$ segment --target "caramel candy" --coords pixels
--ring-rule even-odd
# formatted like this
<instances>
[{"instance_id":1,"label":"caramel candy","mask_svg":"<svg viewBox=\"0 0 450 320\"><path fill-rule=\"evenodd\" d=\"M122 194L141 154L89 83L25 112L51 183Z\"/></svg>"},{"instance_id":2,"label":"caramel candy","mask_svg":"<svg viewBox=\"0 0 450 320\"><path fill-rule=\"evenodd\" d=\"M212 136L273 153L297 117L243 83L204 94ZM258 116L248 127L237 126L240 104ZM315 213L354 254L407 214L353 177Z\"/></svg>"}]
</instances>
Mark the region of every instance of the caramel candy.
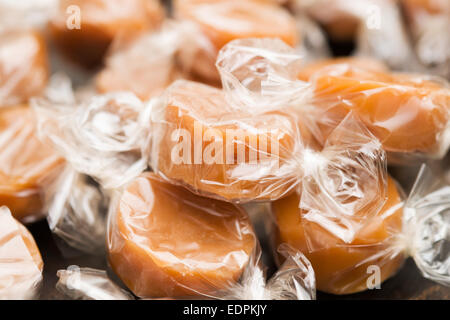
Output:
<instances>
[{"instance_id":1,"label":"caramel candy","mask_svg":"<svg viewBox=\"0 0 450 320\"><path fill-rule=\"evenodd\" d=\"M330 233L326 233L316 224L307 224L309 235L315 235L313 241L319 241L324 243L323 249L310 252L300 209L298 208L299 194L294 194L271 203L276 225L276 245L287 244L303 253L309 260L314 268L318 290L334 294L348 294L362 291L367 289L367 280L372 274L368 268L374 265L379 267L381 271L380 276L382 282L393 275L400 267L405 257L396 250L396 237L402 232L402 201L393 178L388 178L387 200L383 208L373 217L367 223L363 228L359 230L355 239L350 243L344 243Z\"/></svg>"},{"instance_id":2,"label":"caramel candy","mask_svg":"<svg viewBox=\"0 0 450 320\"><path fill-rule=\"evenodd\" d=\"M39 250L35 242L33 237L26 228L12 217L8 209L4 206L0 208L0 300L5 299L19 299L32 298L37 285L42 280L43 262Z\"/></svg>"},{"instance_id":3,"label":"caramel candy","mask_svg":"<svg viewBox=\"0 0 450 320\"><path fill-rule=\"evenodd\" d=\"M345 64L325 67L314 74L310 79L315 88L314 104L328 112L328 117L333 113L339 118L333 123L337 124L341 115L351 111L355 112L370 130L382 143L386 151L400 154L418 152L433 157L438 157L445 153L447 146L446 139L449 119L450 91L446 84L433 81L425 77L409 74L386 73ZM327 132L331 128L323 129Z\"/></svg>"},{"instance_id":4,"label":"caramel candy","mask_svg":"<svg viewBox=\"0 0 450 320\"><path fill-rule=\"evenodd\" d=\"M15 106L17 107L0 108L0 205L8 206L15 218L24 221L28 221L37 218L42 212L42 198L45 187L62 168L63 161L52 148L40 142L37 136L33 111L27 106Z\"/></svg>"},{"instance_id":5,"label":"caramel candy","mask_svg":"<svg viewBox=\"0 0 450 320\"><path fill-rule=\"evenodd\" d=\"M109 261L114 271L134 294L140 297L170 297L211 294L218 290L226 289L230 285L237 282L248 263L256 245L256 238L247 214L240 208L230 203L200 197L179 186L168 184L152 173L144 173L129 184L121 195L110 226L108 239Z\"/></svg>"},{"instance_id":6,"label":"caramel candy","mask_svg":"<svg viewBox=\"0 0 450 320\"><path fill-rule=\"evenodd\" d=\"M89 68L95 67L100 64L105 53L113 40L117 36L131 37L143 31L157 28L160 24L164 17L164 11L158 0L61 0L59 7L59 13L50 21L50 29L55 43L70 59ZM77 7L79 11L80 17L78 17Z\"/></svg>"},{"instance_id":7,"label":"caramel candy","mask_svg":"<svg viewBox=\"0 0 450 320\"><path fill-rule=\"evenodd\" d=\"M290 191L298 182L295 155L298 150L301 138L293 117L288 117L281 112L268 112L256 116L252 113L234 109L227 103L222 90L198 83L186 81L177 81L167 89L163 106L156 110L152 125L154 132L153 148L150 157L153 170L173 182L181 183L195 192L228 200L276 199Z\"/></svg>"},{"instance_id":8,"label":"caramel candy","mask_svg":"<svg viewBox=\"0 0 450 320\"><path fill-rule=\"evenodd\" d=\"M144 34L136 39L130 44L117 45L119 48L106 59L106 66L97 76L95 81L97 92L104 93L118 91L131 91L144 101L161 93L173 80L179 76L179 72L175 67L175 56L176 48L169 48L165 46L177 45L172 42L173 35L170 30L157 33L149 34ZM161 42L162 40L165 40L163 48Z\"/></svg>"},{"instance_id":9,"label":"caramel candy","mask_svg":"<svg viewBox=\"0 0 450 320\"><path fill-rule=\"evenodd\" d=\"M371 58L367 57L343 57L327 59L316 61L308 64L302 67L298 75L298 79L305 81L309 81L312 76L317 72L326 67L340 64L344 64L361 69L377 72L389 72L389 68L382 62L376 59Z\"/></svg>"},{"instance_id":10,"label":"caramel candy","mask_svg":"<svg viewBox=\"0 0 450 320\"><path fill-rule=\"evenodd\" d=\"M42 92L47 83L49 73L48 66L46 45L41 35L36 32L30 31L7 31L0 34L0 107L3 106L26 103L30 97L38 95Z\"/></svg>"},{"instance_id":11,"label":"caramel candy","mask_svg":"<svg viewBox=\"0 0 450 320\"><path fill-rule=\"evenodd\" d=\"M276 5L259 1L212 1L176 1L174 6L175 16L179 19L185 19L193 22L197 25L210 44L203 47L192 61L186 62L191 64L190 67L195 74L206 80L212 80L219 81L219 75L214 65L219 50L226 44L231 41L236 39L253 38L279 38L288 44L293 47L298 43L299 37L294 18L284 9Z\"/></svg>"}]
</instances>

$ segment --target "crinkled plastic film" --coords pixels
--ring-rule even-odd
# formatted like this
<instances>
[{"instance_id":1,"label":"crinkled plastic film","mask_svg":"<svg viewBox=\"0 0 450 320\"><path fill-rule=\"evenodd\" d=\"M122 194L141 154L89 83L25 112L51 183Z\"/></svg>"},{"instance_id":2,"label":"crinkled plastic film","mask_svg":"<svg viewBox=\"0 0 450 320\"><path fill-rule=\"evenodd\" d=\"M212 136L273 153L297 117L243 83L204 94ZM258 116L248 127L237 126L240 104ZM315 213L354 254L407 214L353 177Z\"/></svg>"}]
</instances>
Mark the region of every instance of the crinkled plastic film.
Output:
<instances>
[{"instance_id":1,"label":"crinkled plastic film","mask_svg":"<svg viewBox=\"0 0 450 320\"><path fill-rule=\"evenodd\" d=\"M43 37L38 32L30 30L10 30L0 31L0 107L11 106L28 102L29 98L41 94L45 88L49 74L49 68L47 58L47 49Z\"/></svg>"},{"instance_id":2,"label":"crinkled plastic film","mask_svg":"<svg viewBox=\"0 0 450 320\"><path fill-rule=\"evenodd\" d=\"M174 5L174 15L177 20L188 20L197 26L199 30L197 37L203 38L202 45L192 61L191 69L194 75L212 83L221 81L214 64L219 50L229 42L236 39L253 38L279 38L294 48L300 41L295 19L283 8L273 3L261 1L176 1ZM271 26L267 25L266 21L272 21Z\"/></svg>"},{"instance_id":3,"label":"crinkled plastic film","mask_svg":"<svg viewBox=\"0 0 450 320\"><path fill-rule=\"evenodd\" d=\"M358 231L366 225L368 218L381 209L385 202L387 182L386 156L378 140L355 118L349 114L339 125L328 138L323 150L319 153L306 150L303 159L305 170L300 189L301 195L299 207L302 211L302 220L305 225L305 233L310 250L315 250L323 248L325 244L316 241L316 234L310 235L308 231L312 229L317 234L316 227L307 227L308 224L316 225L326 233L330 233L335 237L347 244L354 240Z\"/></svg>"},{"instance_id":4,"label":"crinkled plastic film","mask_svg":"<svg viewBox=\"0 0 450 320\"><path fill-rule=\"evenodd\" d=\"M24 226L14 219L7 207L3 206L0 209L0 300L19 299L31 299L36 297L40 283L42 279L43 263L39 250L32 236Z\"/></svg>"},{"instance_id":5,"label":"crinkled plastic film","mask_svg":"<svg viewBox=\"0 0 450 320\"><path fill-rule=\"evenodd\" d=\"M39 133L43 140L51 145L79 172L93 177L101 183L104 188L113 188L121 185L127 181L123 181L137 175L147 167L147 153L142 150L147 147L148 129L146 107L144 103L132 93L126 92L116 92L103 95L96 95L82 101L73 101L69 87L61 97L50 88L46 98L33 100L33 106L37 114ZM62 85L58 81L55 86Z\"/></svg>"},{"instance_id":6,"label":"crinkled plastic film","mask_svg":"<svg viewBox=\"0 0 450 320\"><path fill-rule=\"evenodd\" d=\"M106 67L96 76L96 88L101 93L117 91L131 91L144 100L159 95L173 81L179 78L191 78L192 66L198 53L205 45L205 39L199 35L200 31L197 25L188 21L179 21L167 19L158 30L144 33L132 40L121 37L116 38L106 59Z\"/></svg>"},{"instance_id":7,"label":"crinkled plastic film","mask_svg":"<svg viewBox=\"0 0 450 320\"><path fill-rule=\"evenodd\" d=\"M323 113L317 117L320 137L316 136L319 141L327 137L327 131L335 127L342 117L350 111L354 112L377 138L381 141L383 147L388 153L390 163L406 164L428 158L442 158L448 150L450 144L449 133L449 115L448 106L450 102L450 91L448 83L445 79L415 74L399 73L389 73L344 62L317 68L309 78L315 90L313 102L316 107L316 112Z\"/></svg>"},{"instance_id":8,"label":"crinkled plastic film","mask_svg":"<svg viewBox=\"0 0 450 320\"><path fill-rule=\"evenodd\" d=\"M39 140L35 123L33 111L28 105L0 108L0 174L2 183L0 189L0 204L8 206L16 218L22 221L29 222L38 219L45 213L44 206L44 199L46 191L53 180L61 171L64 161L52 148Z\"/></svg>"},{"instance_id":9,"label":"crinkled plastic film","mask_svg":"<svg viewBox=\"0 0 450 320\"><path fill-rule=\"evenodd\" d=\"M405 204L404 231L407 237L407 248L408 252L414 259L418 267L426 278L433 280L447 286L450 286L450 253L448 244L450 240L449 231L450 220L449 209L449 200L450 188L437 179L427 167L422 166L415 184L408 199Z\"/></svg>"},{"instance_id":10,"label":"crinkled plastic film","mask_svg":"<svg viewBox=\"0 0 450 320\"><path fill-rule=\"evenodd\" d=\"M143 173L117 194L111 205L108 226L108 243L109 261L113 270L134 294L141 298L174 298L191 297L221 299L311 299L315 298L314 274L307 260L302 255L295 255L280 269L275 277L266 284L264 273L260 261L260 249L249 219L245 211L235 204L201 197L190 192L186 189L166 182L152 173Z\"/></svg>"},{"instance_id":11,"label":"crinkled plastic film","mask_svg":"<svg viewBox=\"0 0 450 320\"><path fill-rule=\"evenodd\" d=\"M407 256L412 256L424 276L445 285L449 286L449 253L447 248L449 223L447 213L448 186L436 189L436 179L423 167L416 181L415 186L408 199L404 202L401 192L391 177L388 181L387 198L384 207L371 218L367 218L367 225L357 233L354 240L347 244L342 241L336 241L338 235L324 237L322 232L313 225L305 224L297 218L300 213L295 207L299 195L294 195L272 203L274 242L275 247L287 245L305 254L315 271L318 290L336 294L348 294L382 286L382 282L396 273ZM309 248L305 232L318 241L331 245L315 251Z\"/></svg>"},{"instance_id":12,"label":"crinkled plastic film","mask_svg":"<svg viewBox=\"0 0 450 320\"><path fill-rule=\"evenodd\" d=\"M90 254L104 254L105 249L107 197L94 183L89 181L88 177L77 172L68 164L64 170L58 177L47 192L48 195L46 201L48 213L47 220L51 231L66 242L70 246L82 252Z\"/></svg>"},{"instance_id":13,"label":"crinkled plastic film","mask_svg":"<svg viewBox=\"0 0 450 320\"><path fill-rule=\"evenodd\" d=\"M298 166L293 155L300 152L301 142L295 122L281 112L266 113L254 118L253 114L243 111L237 111L227 105L222 91L195 83L178 81L166 90L166 96L154 105L152 116L152 148L150 157L152 169L171 181L181 183L189 187L194 191L230 200L240 200L267 199L279 197L295 187L298 180L294 168ZM203 142L204 135L215 143ZM196 148L195 143L198 149L197 154L190 152L191 148ZM239 154L235 155L235 149Z\"/></svg>"},{"instance_id":14,"label":"crinkled plastic film","mask_svg":"<svg viewBox=\"0 0 450 320\"><path fill-rule=\"evenodd\" d=\"M106 67L100 72L96 78L96 88L101 93L116 91L131 91L144 100L161 93L177 75L176 64L176 55L182 47L181 43L188 40L184 38L187 33L181 25L174 22L166 22L158 31L144 33L129 44L127 40L116 39L112 46L113 50L106 59Z\"/></svg>"},{"instance_id":15,"label":"crinkled plastic film","mask_svg":"<svg viewBox=\"0 0 450 320\"><path fill-rule=\"evenodd\" d=\"M129 293L121 288L108 277L106 271L89 268L81 268L77 266L70 266L66 269L57 271L57 275L59 279L55 287L68 298L76 300L134 300L134 297Z\"/></svg>"}]
</instances>

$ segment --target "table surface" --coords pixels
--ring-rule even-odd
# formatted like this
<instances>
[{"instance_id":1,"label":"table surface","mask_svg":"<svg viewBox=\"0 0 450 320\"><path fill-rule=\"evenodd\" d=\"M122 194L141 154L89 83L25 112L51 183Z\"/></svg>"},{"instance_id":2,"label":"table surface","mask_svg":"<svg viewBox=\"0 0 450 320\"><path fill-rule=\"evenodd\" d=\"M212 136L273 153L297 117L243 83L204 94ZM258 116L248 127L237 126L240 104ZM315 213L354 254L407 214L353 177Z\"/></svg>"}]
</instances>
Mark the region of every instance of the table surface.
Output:
<instances>
[{"instance_id":1,"label":"table surface","mask_svg":"<svg viewBox=\"0 0 450 320\"><path fill-rule=\"evenodd\" d=\"M450 288L445 287L423 278L414 263L412 259L408 259L402 269L393 277L384 282L379 290L370 290L356 294L341 296L336 296L319 292L316 297L321 300L343 299L347 300L364 299L429 299L447 300L450 299ZM44 262L44 279L41 290L40 299L44 300L53 299L61 299L65 298L56 291L55 286L57 279L56 272L61 269L64 269L71 265L77 265L81 267L88 267L102 269L106 269L106 263L103 258L84 255L63 256L53 236L48 228L46 221L42 221L28 226L36 240L41 252ZM262 246L264 250L265 245L263 242Z\"/></svg>"}]
</instances>

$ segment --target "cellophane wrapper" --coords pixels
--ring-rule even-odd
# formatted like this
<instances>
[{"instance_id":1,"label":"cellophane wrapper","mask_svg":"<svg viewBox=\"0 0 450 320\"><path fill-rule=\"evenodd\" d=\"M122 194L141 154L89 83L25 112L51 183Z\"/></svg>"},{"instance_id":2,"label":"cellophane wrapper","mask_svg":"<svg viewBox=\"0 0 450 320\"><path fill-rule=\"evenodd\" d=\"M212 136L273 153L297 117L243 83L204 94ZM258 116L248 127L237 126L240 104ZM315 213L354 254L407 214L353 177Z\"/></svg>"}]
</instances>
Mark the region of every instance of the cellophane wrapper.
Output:
<instances>
[{"instance_id":1,"label":"cellophane wrapper","mask_svg":"<svg viewBox=\"0 0 450 320\"><path fill-rule=\"evenodd\" d=\"M374 135L379 139L388 155L389 164L402 165L419 164L428 159L442 159L450 147L450 115L448 107L450 100L449 82L442 78L427 75L411 73L392 73L388 74L373 70L373 71L345 63L341 63L321 68L311 76L310 81L315 91L312 103L315 107L315 120L316 129L312 132L319 143L323 145L328 133L335 128L349 112L355 113Z\"/></svg>"},{"instance_id":2,"label":"cellophane wrapper","mask_svg":"<svg viewBox=\"0 0 450 320\"><path fill-rule=\"evenodd\" d=\"M57 290L61 292L66 298L77 300L133 300L134 298L132 294L121 288L109 278L106 271L89 268L83 268L73 265L66 269L58 270L57 275L59 279L56 285Z\"/></svg>"},{"instance_id":3,"label":"cellophane wrapper","mask_svg":"<svg viewBox=\"0 0 450 320\"><path fill-rule=\"evenodd\" d=\"M52 184L47 192L47 197L45 201L48 213L47 220L51 231L71 247L85 253L91 254L104 255L105 249L106 223L106 217L108 198L106 194L85 175L81 174L67 164L64 170Z\"/></svg>"},{"instance_id":4,"label":"cellophane wrapper","mask_svg":"<svg viewBox=\"0 0 450 320\"><path fill-rule=\"evenodd\" d=\"M61 171L65 161L49 146L42 143L38 137L33 110L28 106L15 106L6 108L0 108L1 125L0 136L0 170L1 182L0 193L1 203L8 206L16 218L23 222L31 222L37 220L45 215L44 204L46 191L53 181Z\"/></svg>"},{"instance_id":5,"label":"cellophane wrapper","mask_svg":"<svg viewBox=\"0 0 450 320\"><path fill-rule=\"evenodd\" d=\"M0 300L21 299L31 299L36 297L42 279L43 263L39 250L32 236L25 227L12 217L11 213L7 207L3 206L0 209Z\"/></svg>"},{"instance_id":6,"label":"cellophane wrapper","mask_svg":"<svg viewBox=\"0 0 450 320\"><path fill-rule=\"evenodd\" d=\"M203 38L199 36L198 26L190 22L167 19L158 30L143 33L130 40L126 37L118 36L114 41L105 60L105 67L96 77L96 88L101 93L117 91L130 91L134 93L140 98L145 100L158 95L173 81L179 78L190 77L189 73L197 52L203 47Z\"/></svg>"},{"instance_id":7,"label":"cellophane wrapper","mask_svg":"<svg viewBox=\"0 0 450 320\"><path fill-rule=\"evenodd\" d=\"M310 232L315 241L333 243L317 251L305 244L301 245L302 249L296 246L296 250L303 253L310 261L316 272L317 289L323 291L335 294L347 294L380 287L382 282L396 273L401 267L406 257L412 257L424 276L443 285L449 286L449 270L448 229L449 225L448 212L448 199L449 187L438 183L439 179L433 176L428 168L423 166L420 171L409 197L405 200L401 190L396 191L396 196L390 189L386 206L374 217L367 219L366 229L358 233L354 242L348 243L337 241L338 233L330 237L325 236L312 225L302 224L302 232ZM271 225L274 247L288 245L292 248L291 243L280 241L287 233L279 228L287 226L280 220L281 208L274 205ZM390 188L399 188L392 179ZM282 261L279 256L275 255L277 262ZM375 269L378 277L373 277ZM323 215L329 214L324 210Z\"/></svg>"},{"instance_id":8,"label":"cellophane wrapper","mask_svg":"<svg viewBox=\"0 0 450 320\"><path fill-rule=\"evenodd\" d=\"M189 69L195 79L198 79L217 86L220 82L220 76L214 65L221 48L228 42L232 40L255 37L262 38L281 38L309 61L329 56L329 51L325 36L317 24L305 15L300 13L294 16L284 8L276 5L286 1L251 1L239 3L235 1L174 1L173 8L174 16L176 20L190 25L196 36L197 40L194 46L192 42L183 48L180 61L185 69ZM263 21L269 14L276 15L275 27L271 29L266 27ZM247 16L234 14L237 12L248 12ZM191 54L183 57L188 49ZM261 24L260 28L256 28L257 23ZM250 23L245 22L245 18L249 19ZM280 33L281 29L285 32Z\"/></svg>"},{"instance_id":9,"label":"cellophane wrapper","mask_svg":"<svg viewBox=\"0 0 450 320\"><path fill-rule=\"evenodd\" d=\"M288 250L284 250L287 261L270 280L266 282L264 268L260 262L261 254L259 244L247 214L239 205L206 198L193 194L188 190L179 186L169 184L154 174L147 173L140 176L122 190L117 190L111 203L108 224L108 245L109 261L113 270L137 297L150 299L161 298L240 299L315 299L314 271L303 255Z\"/></svg>"},{"instance_id":10,"label":"cellophane wrapper","mask_svg":"<svg viewBox=\"0 0 450 320\"><path fill-rule=\"evenodd\" d=\"M46 97L32 100L32 105L35 110L38 121L38 131L42 140L55 148L73 167L76 171L93 177L106 189L114 188L125 183L122 179L136 176L147 167L147 153L140 148L145 148L148 137L147 114L142 110L147 110L144 102L130 92L114 92L102 95L96 95L83 99L77 98L73 92L67 79L58 75L47 90Z\"/></svg>"},{"instance_id":11,"label":"cellophane wrapper","mask_svg":"<svg viewBox=\"0 0 450 320\"><path fill-rule=\"evenodd\" d=\"M436 177L428 167L422 166L417 179L409 197L406 202L404 213L404 231L407 243L406 247L409 254L415 260L416 264L425 277L446 286L450 286L450 252L449 247L450 237L449 233L450 217L449 209L450 205L449 199L450 189L446 182Z\"/></svg>"}]
</instances>

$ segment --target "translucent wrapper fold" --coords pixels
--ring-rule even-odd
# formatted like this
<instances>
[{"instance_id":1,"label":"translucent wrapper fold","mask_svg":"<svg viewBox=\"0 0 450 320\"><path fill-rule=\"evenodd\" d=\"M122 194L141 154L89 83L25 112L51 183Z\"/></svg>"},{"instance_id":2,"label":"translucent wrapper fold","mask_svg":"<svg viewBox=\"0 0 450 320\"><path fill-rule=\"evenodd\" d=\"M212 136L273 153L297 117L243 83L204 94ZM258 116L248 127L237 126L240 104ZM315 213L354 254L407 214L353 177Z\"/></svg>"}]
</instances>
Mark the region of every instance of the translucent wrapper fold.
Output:
<instances>
[{"instance_id":1,"label":"translucent wrapper fold","mask_svg":"<svg viewBox=\"0 0 450 320\"><path fill-rule=\"evenodd\" d=\"M450 240L449 231L450 220L449 211L449 200L450 188L434 176L428 167L422 166L415 184L405 205L404 216L404 231L408 239L407 249L409 254L413 257L418 267L426 278L433 280L446 286L450 286L450 251L448 245Z\"/></svg>"},{"instance_id":2,"label":"translucent wrapper fold","mask_svg":"<svg viewBox=\"0 0 450 320\"><path fill-rule=\"evenodd\" d=\"M42 279L43 263L39 250L35 242L33 237L24 226L14 219L7 207L3 206L0 209L0 300L21 299L30 299L35 298L38 293L38 289Z\"/></svg>"},{"instance_id":3,"label":"translucent wrapper fold","mask_svg":"<svg viewBox=\"0 0 450 320\"><path fill-rule=\"evenodd\" d=\"M98 95L77 102L67 86L64 95L60 96L50 87L46 98L35 99L32 104L38 117L38 128L41 139L51 145L79 172L93 177L102 184L103 188L113 188L124 183L122 179L136 176L147 167L147 153L141 149L147 146L148 132L146 106L142 101L133 94L128 92L116 92L103 95Z\"/></svg>"},{"instance_id":4,"label":"translucent wrapper fold","mask_svg":"<svg viewBox=\"0 0 450 320\"><path fill-rule=\"evenodd\" d=\"M134 296L122 289L108 277L106 271L89 268L81 268L77 266L70 266L66 269L60 270L56 273L59 279L55 287L68 298L76 300L134 300Z\"/></svg>"},{"instance_id":5,"label":"translucent wrapper fold","mask_svg":"<svg viewBox=\"0 0 450 320\"><path fill-rule=\"evenodd\" d=\"M403 200L402 192L391 177L388 181L387 196L385 204L373 217L367 217L365 227L359 230L350 244L339 240L339 233L324 236L322 230L298 220L299 210L294 207L299 196L292 196L272 203L273 229L273 241L275 248L280 245L288 245L296 250L305 254L315 271L318 290L336 294L348 294L381 287L384 281L395 274L401 267L405 259L411 255L424 276L447 286L449 285L449 254L447 246L449 221L446 212L448 190L446 186L439 188L435 178L423 167L407 200ZM318 242L328 244L319 250L311 250L308 244L311 238ZM328 212L322 211L323 216L327 216ZM279 262L284 258L277 256ZM309 240L305 234L311 235Z\"/></svg>"},{"instance_id":6,"label":"translucent wrapper fold","mask_svg":"<svg viewBox=\"0 0 450 320\"><path fill-rule=\"evenodd\" d=\"M48 214L47 218L50 230L56 235L67 243L71 247L88 254L98 254L103 255L105 250L107 197L88 177L76 171L68 164L64 170L53 183L46 199Z\"/></svg>"}]
</instances>

